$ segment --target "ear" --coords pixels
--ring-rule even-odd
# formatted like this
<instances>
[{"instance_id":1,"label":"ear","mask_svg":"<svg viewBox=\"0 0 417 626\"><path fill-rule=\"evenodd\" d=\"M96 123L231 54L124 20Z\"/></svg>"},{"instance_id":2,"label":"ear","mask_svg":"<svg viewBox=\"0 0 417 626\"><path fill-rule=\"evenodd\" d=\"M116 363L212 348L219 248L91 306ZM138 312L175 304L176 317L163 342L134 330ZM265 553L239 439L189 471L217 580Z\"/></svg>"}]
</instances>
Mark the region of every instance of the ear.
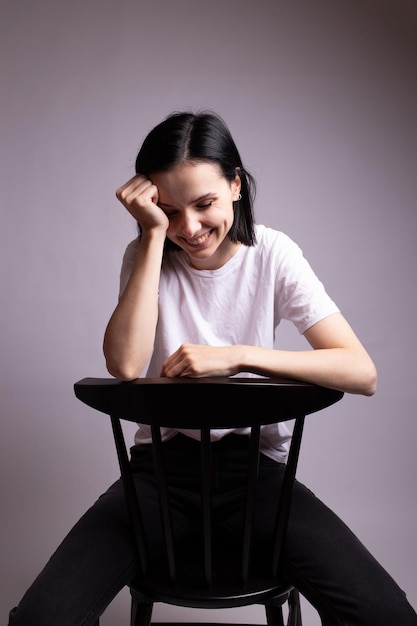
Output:
<instances>
[{"instance_id":1,"label":"ear","mask_svg":"<svg viewBox=\"0 0 417 626\"><path fill-rule=\"evenodd\" d=\"M237 201L239 199L241 187L241 181L240 177L238 173L236 173L235 177L231 183L232 195L232 197L233 201Z\"/></svg>"}]
</instances>

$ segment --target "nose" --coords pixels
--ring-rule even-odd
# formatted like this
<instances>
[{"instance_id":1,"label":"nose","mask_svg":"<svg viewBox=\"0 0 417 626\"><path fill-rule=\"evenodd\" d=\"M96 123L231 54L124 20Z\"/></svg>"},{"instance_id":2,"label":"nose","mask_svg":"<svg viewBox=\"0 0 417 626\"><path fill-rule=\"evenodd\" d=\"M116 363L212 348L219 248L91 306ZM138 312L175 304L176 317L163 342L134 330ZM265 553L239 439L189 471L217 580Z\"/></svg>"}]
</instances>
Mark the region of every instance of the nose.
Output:
<instances>
[{"instance_id":1,"label":"nose","mask_svg":"<svg viewBox=\"0 0 417 626\"><path fill-rule=\"evenodd\" d=\"M183 213L180 225L180 229L183 236L192 237L199 232L201 226L198 213L193 210L188 210Z\"/></svg>"}]
</instances>

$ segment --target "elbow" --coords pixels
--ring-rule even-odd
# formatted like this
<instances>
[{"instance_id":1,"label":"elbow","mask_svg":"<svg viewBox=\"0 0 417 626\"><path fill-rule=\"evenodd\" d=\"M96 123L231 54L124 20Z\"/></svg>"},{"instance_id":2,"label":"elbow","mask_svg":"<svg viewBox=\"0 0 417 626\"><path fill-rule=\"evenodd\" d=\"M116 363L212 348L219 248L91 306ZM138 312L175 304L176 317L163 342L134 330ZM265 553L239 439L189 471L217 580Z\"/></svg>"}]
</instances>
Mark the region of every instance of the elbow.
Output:
<instances>
[{"instance_id":1,"label":"elbow","mask_svg":"<svg viewBox=\"0 0 417 626\"><path fill-rule=\"evenodd\" d=\"M364 370L361 377L361 389L360 393L366 396L371 396L375 394L377 387L377 371L374 364L371 360L368 365Z\"/></svg>"},{"instance_id":2,"label":"elbow","mask_svg":"<svg viewBox=\"0 0 417 626\"><path fill-rule=\"evenodd\" d=\"M136 354L126 354L119 345L113 346L105 341L103 344L103 351L106 368L110 375L120 381L127 382L137 379L141 376L146 364L140 356Z\"/></svg>"},{"instance_id":3,"label":"elbow","mask_svg":"<svg viewBox=\"0 0 417 626\"><path fill-rule=\"evenodd\" d=\"M119 364L112 363L110 360L106 360L106 367L110 375L117 379L123 382L128 382L134 380L138 378L141 373L137 371L137 368L127 366L123 366Z\"/></svg>"}]
</instances>

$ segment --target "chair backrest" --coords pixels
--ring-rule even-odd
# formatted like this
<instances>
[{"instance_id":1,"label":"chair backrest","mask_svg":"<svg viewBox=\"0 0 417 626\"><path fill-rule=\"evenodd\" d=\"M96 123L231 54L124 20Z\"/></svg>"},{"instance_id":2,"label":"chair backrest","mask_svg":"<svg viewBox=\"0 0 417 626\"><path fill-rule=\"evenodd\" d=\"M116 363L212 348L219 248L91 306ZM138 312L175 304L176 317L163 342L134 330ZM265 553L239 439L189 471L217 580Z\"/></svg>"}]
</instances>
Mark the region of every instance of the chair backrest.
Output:
<instances>
[{"instance_id":1,"label":"chair backrest","mask_svg":"<svg viewBox=\"0 0 417 626\"><path fill-rule=\"evenodd\" d=\"M134 486L120 419L151 425L154 457L159 492L161 516L165 537L169 580L167 584L178 588L180 581L170 514L169 489L164 471L164 445L161 440L161 427L200 430L202 485L201 503L203 536L203 575L207 596L200 592L189 600L188 606L204 606L207 598L207 607L214 592L219 602L218 606L236 606L243 603L233 600L238 586L243 589L250 587L250 541L254 508L259 457L261 425L295 420L281 496L270 568L268 575L272 580L277 578L280 556L288 523L293 485L296 472L305 416L330 406L342 398L343 393L303 382L273 378L220 378L140 379L127 383L108 378L85 378L74 385L76 397L91 407L110 416L112 424L130 518L135 532L138 561L143 581L147 580L148 566L147 542L143 534L140 510ZM250 428L249 460L246 487L246 502L237 581L231 581L227 572L229 590L222 591L224 600L220 600L213 578L213 534L210 429L244 428ZM268 586L262 583L263 590L258 602L268 597ZM169 601L169 592L160 591L160 601Z\"/></svg>"}]
</instances>

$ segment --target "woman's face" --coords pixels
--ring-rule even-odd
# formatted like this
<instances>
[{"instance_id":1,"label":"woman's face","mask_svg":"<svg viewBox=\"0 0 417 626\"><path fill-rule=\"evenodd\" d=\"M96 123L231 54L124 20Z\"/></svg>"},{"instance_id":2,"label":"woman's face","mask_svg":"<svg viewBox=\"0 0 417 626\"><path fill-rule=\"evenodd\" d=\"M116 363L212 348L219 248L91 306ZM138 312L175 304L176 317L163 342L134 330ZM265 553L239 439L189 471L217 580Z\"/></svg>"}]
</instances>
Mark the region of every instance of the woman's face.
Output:
<instances>
[{"instance_id":1,"label":"woman's face","mask_svg":"<svg viewBox=\"0 0 417 626\"><path fill-rule=\"evenodd\" d=\"M226 179L217 165L209 162L196 162L188 161L167 171L152 174L150 178L158 189L157 204L169 218L168 238L184 250L188 256L191 264L198 269L216 269L223 266L235 253L241 244L231 242L227 235L233 223L234 217L233 204L238 198L241 185L239 175L231 182Z\"/></svg>"}]
</instances>

